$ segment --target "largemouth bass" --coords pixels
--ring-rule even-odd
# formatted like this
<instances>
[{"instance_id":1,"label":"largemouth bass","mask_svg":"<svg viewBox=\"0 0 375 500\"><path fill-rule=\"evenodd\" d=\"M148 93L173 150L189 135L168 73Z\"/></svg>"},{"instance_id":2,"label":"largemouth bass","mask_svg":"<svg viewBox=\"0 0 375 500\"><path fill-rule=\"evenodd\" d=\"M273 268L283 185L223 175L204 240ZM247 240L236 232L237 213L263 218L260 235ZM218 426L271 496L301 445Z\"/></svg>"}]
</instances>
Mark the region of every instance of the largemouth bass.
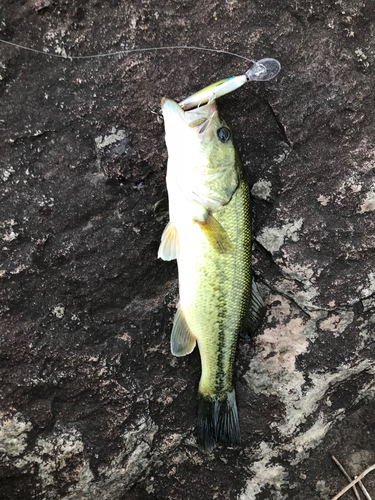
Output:
<instances>
[{"instance_id":1,"label":"largemouth bass","mask_svg":"<svg viewBox=\"0 0 375 500\"><path fill-rule=\"evenodd\" d=\"M241 161L230 129L220 115L215 101L185 112L173 99L163 98L161 103L164 120L168 153L167 184L169 203L169 222L163 233L158 256L166 261L177 258L180 290L180 299L171 334L171 351L176 356L183 356L191 353L198 342L202 371L199 387L197 432L198 444L203 451L210 451L218 444L233 446L240 444L240 432L233 377L233 371L238 334L242 328L254 330L263 317L264 305L251 279L251 230L249 190L243 174Z\"/></svg>"}]
</instances>

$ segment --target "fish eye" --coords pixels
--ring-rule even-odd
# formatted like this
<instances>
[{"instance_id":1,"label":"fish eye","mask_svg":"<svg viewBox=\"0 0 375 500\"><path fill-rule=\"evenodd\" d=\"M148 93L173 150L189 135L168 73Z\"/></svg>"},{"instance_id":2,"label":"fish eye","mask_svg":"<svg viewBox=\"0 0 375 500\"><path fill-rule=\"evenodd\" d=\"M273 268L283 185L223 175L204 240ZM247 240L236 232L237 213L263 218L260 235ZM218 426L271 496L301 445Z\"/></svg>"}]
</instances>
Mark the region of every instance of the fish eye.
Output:
<instances>
[{"instance_id":1,"label":"fish eye","mask_svg":"<svg viewBox=\"0 0 375 500\"><path fill-rule=\"evenodd\" d=\"M217 130L217 135L220 141L223 142L227 142L230 138L231 134L229 129L224 127L221 128Z\"/></svg>"}]
</instances>

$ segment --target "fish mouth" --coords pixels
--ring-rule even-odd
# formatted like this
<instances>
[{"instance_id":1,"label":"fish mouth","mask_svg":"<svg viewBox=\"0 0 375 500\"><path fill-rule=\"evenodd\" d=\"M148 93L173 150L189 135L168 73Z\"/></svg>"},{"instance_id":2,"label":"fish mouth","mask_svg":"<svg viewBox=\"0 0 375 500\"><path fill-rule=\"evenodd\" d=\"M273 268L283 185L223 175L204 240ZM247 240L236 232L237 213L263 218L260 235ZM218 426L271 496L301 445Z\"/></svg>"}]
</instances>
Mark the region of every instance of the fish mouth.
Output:
<instances>
[{"instance_id":1,"label":"fish mouth","mask_svg":"<svg viewBox=\"0 0 375 500\"><path fill-rule=\"evenodd\" d=\"M184 119L184 112L182 108L173 100L169 98L165 97L163 97L161 101L161 108L163 113L164 119L171 117L179 117L183 119Z\"/></svg>"},{"instance_id":2,"label":"fish mouth","mask_svg":"<svg viewBox=\"0 0 375 500\"><path fill-rule=\"evenodd\" d=\"M161 101L161 106L164 118L175 117L179 117L183 119L190 127L194 128L213 118L213 117L217 112L217 107L215 101L196 108L190 110L184 111L178 103L171 99L164 96Z\"/></svg>"},{"instance_id":3,"label":"fish mouth","mask_svg":"<svg viewBox=\"0 0 375 500\"><path fill-rule=\"evenodd\" d=\"M182 108L177 102L169 98L165 97L161 100L161 105L166 133L170 137L175 136L179 133L185 134L187 133L190 138L190 130L194 136L198 138L200 143L205 143L210 141L214 134L213 122L218 111L215 101L197 108L185 111Z\"/></svg>"}]
</instances>

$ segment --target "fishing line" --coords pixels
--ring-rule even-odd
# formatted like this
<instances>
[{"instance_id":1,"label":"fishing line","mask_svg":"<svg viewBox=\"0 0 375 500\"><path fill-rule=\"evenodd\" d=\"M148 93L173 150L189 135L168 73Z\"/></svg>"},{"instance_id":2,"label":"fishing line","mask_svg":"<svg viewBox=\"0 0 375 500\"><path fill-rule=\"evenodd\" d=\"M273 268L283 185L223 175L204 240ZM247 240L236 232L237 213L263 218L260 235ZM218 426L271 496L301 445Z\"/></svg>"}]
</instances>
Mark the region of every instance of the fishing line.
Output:
<instances>
[{"instance_id":1,"label":"fishing line","mask_svg":"<svg viewBox=\"0 0 375 500\"><path fill-rule=\"evenodd\" d=\"M0 38L0 43L48 57L52 57L60 59L83 60L116 56L122 56L137 53L167 50L195 50L228 55L242 59L252 63L251 67L245 74L225 79L208 86L178 103L184 111L198 107L203 104L212 102L217 98L235 90L248 81L267 81L272 79L279 73L281 66L277 60L272 58L265 58L258 61L255 61L246 57L229 51L204 47L190 46L183 45L179 46L168 46L130 49L99 54L88 55L70 56L63 54L50 53L4 40Z\"/></svg>"},{"instance_id":2,"label":"fishing line","mask_svg":"<svg viewBox=\"0 0 375 500\"><path fill-rule=\"evenodd\" d=\"M144 48L128 49L125 50L99 54L89 55L82 55L74 56L51 53L18 44L2 39L0 39L0 43L6 44L14 47L20 49L43 55L47 57L52 57L62 59L79 60L100 58L124 55L135 53L154 51L173 50L194 50L224 54L239 58L253 63L253 60L241 55L225 50L193 46L168 46Z\"/></svg>"}]
</instances>

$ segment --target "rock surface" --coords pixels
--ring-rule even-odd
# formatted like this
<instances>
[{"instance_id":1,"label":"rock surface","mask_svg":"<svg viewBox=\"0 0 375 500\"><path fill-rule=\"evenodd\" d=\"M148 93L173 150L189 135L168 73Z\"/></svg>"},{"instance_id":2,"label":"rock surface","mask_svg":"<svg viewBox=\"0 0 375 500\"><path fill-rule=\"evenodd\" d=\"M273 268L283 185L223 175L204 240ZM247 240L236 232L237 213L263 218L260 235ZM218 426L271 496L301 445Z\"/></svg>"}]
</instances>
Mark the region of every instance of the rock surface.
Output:
<instances>
[{"instance_id":1,"label":"rock surface","mask_svg":"<svg viewBox=\"0 0 375 500\"><path fill-rule=\"evenodd\" d=\"M0 498L6 500L43 499L53 500L236 499L330 499L347 483L329 457L333 452L353 476L375 462L375 331L375 164L374 127L375 7L371 0L309 1L147 1L4 0L0 7L0 38L53 54L75 56L167 45L193 45L228 50L250 58L275 57L282 63L282 73L272 82L250 84L220 100L220 109L235 133L254 200L254 271L268 306L268 315L256 339L240 338L236 363L237 391L243 442L239 449L219 448L209 455L200 453L195 444L196 393L200 370L198 351L181 360L171 357L169 339L178 293L176 264L156 260L162 226L153 218L153 204L165 195L166 153L163 128L155 118L162 95L180 99L221 78L245 72L249 63L224 54L179 50L86 59L55 58L0 44L0 133L2 148L0 163L0 227L1 249L0 286L1 341ZM370 474L363 482L375 496L375 478Z\"/></svg>"}]
</instances>

